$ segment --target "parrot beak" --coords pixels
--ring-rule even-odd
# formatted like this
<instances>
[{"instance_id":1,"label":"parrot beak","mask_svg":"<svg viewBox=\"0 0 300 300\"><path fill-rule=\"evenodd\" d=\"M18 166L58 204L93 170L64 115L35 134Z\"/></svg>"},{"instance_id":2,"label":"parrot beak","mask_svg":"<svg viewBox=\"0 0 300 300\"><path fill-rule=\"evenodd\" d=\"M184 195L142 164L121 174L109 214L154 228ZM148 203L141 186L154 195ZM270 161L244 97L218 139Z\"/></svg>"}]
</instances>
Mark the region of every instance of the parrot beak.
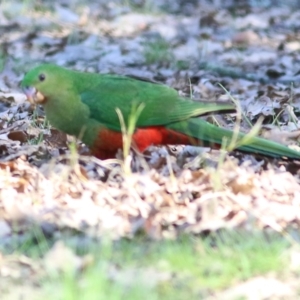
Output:
<instances>
[{"instance_id":1,"label":"parrot beak","mask_svg":"<svg viewBox=\"0 0 300 300\"><path fill-rule=\"evenodd\" d=\"M31 86L27 86L23 88L23 92L24 92L26 96L28 101L32 104L42 104L45 100L45 98L43 94L36 90L36 88Z\"/></svg>"}]
</instances>

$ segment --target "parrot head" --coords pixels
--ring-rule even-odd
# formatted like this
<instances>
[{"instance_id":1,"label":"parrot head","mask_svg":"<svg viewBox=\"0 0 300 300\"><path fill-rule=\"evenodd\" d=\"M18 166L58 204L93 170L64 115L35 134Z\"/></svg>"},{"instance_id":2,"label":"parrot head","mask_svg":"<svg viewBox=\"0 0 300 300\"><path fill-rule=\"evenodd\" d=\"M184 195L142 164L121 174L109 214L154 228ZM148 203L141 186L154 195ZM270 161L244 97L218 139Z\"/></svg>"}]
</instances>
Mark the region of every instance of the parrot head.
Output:
<instances>
[{"instance_id":1,"label":"parrot head","mask_svg":"<svg viewBox=\"0 0 300 300\"><path fill-rule=\"evenodd\" d=\"M49 64L44 64L36 67L29 71L24 77L21 84L21 87L26 96L28 100L31 104L44 104L51 95L59 89L62 88L63 82L65 82L65 77L63 73L63 69L57 66Z\"/></svg>"}]
</instances>

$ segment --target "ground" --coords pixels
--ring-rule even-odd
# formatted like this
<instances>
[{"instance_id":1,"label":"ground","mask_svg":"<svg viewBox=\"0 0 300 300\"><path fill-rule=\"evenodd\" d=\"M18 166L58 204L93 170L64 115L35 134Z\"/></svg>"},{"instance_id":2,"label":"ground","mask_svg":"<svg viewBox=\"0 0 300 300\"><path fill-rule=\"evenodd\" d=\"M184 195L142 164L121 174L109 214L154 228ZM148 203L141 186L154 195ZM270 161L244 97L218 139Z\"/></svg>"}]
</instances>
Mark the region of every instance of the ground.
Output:
<instances>
[{"instance_id":1,"label":"ground","mask_svg":"<svg viewBox=\"0 0 300 300\"><path fill-rule=\"evenodd\" d=\"M196 99L233 101L239 109L237 113L205 117L209 121L224 127L254 133L298 149L300 100L299 72L300 68L299 7L297 2L287 1L284 5L273 1L221 1L161 1L157 0L131 1L1 1L0 6L0 186L0 292L8 299L40 299L50 294L53 299L141 299L288 299L298 299L300 291L297 284L300 270L299 247L300 195L299 162L285 159L275 159L227 150L228 143L219 151L188 146L151 147L142 155L131 152L124 159L120 150L115 159L102 161L88 155L86 147L77 140L58 131L48 123L41 107L31 107L18 85L25 73L40 62L49 62L80 71L129 75L147 78L174 87L180 94ZM258 131L254 125L262 120Z\"/></svg>"}]
</instances>

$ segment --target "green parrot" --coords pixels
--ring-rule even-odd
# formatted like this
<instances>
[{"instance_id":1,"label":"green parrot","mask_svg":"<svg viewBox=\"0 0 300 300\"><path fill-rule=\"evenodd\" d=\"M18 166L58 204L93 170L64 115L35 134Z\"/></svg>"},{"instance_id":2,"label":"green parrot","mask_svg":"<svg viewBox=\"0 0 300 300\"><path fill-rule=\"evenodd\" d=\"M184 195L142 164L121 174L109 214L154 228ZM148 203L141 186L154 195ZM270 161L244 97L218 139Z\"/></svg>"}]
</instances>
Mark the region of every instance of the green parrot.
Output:
<instances>
[{"instance_id":1,"label":"green parrot","mask_svg":"<svg viewBox=\"0 0 300 300\"><path fill-rule=\"evenodd\" d=\"M117 150L123 147L122 132L119 117L116 111L117 107L121 111L126 124L129 120L133 107L143 104L143 108L137 120L135 131L132 136L132 145L142 152L151 145L182 144L195 144L219 149L224 138L231 139L234 132L213 125L197 117L204 114L215 112L226 112L236 110L232 103L215 103L195 101L179 96L176 90L164 85L130 77L106 74L87 73L69 70L52 64L43 64L32 69L25 76L21 84L24 92L31 103L43 105L47 118L54 127L66 133L80 138L90 149L92 154L101 159L114 157ZM285 157L295 159L300 159L300 153L285 146L262 138L253 137L248 145L241 145L237 149L242 151L261 154L272 157ZM238 139L242 138L244 134L238 133Z\"/></svg>"}]
</instances>

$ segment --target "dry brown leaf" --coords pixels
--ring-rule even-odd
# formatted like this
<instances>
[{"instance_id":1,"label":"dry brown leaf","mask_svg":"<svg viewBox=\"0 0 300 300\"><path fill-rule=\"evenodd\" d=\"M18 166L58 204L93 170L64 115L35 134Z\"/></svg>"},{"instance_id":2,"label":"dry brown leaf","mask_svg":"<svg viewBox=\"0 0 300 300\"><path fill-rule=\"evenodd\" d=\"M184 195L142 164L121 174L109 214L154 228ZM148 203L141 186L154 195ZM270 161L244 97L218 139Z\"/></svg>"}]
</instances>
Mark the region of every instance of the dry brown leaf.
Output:
<instances>
[{"instance_id":1,"label":"dry brown leaf","mask_svg":"<svg viewBox=\"0 0 300 300\"><path fill-rule=\"evenodd\" d=\"M261 136L267 139L271 140L280 144L286 145L290 145L292 143L296 141L299 141L300 135L300 130L296 130L291 132L285 131L283 131L277 128L269 129L263 128L261 131Z\"/></svg>"},{"instance_id":2,"label":"dry brown leaf","mask_svg":"<svg viewBox=\"0 0 300 300\"><path fill-rule=\"evenodd\" d=\"M246 45L247 44L249 45L254 44L259 42L260 40L259 36L252 30L247 30L245 31L239 32L233 36L232 41L233 43Z\"/></svg>"},{"instance_id":3,"label":"dry brown leaf","mask_svg":"<svg viewBox=\"0 0 300 300\"><path fill-rule=\"evenodd\" d=\"M10 140L17 141L21 141L19 142L23 143L27 142L28 139L26 133L23 131L12 131L8 133L7 136Z\"/></svg>"}]
</instances>

